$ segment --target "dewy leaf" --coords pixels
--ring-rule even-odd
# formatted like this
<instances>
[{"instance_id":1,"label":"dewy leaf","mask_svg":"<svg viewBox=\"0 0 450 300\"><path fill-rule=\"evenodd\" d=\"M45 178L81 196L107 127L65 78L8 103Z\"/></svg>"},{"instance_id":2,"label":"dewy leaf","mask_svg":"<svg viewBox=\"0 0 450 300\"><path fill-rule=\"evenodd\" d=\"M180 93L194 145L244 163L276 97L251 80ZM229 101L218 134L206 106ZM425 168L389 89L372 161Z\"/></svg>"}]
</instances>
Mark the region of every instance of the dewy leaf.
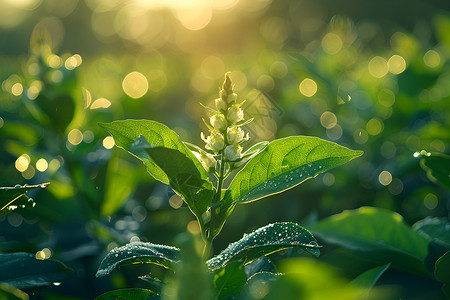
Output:
<instances>
[{"instance_id":1,"label":"dewy leaf","mask_svg":"<svg viewBox=\"0 0 450 300\"><path fill-rule=\"evenodd\" d=\"M97 278L111 273L116 268L120 266L132 264L147 263L155 264L173 270L174 264L177 261L180 249L168 246L142 242L133 242L124 246L116 248L110 251L102 261L96 275Z\"/></svg>"},{"instance_id":2,"label":"dewy leaf","mask_svg":"<svg viewBox=\"0 0 450 300\"><path fill-rule=\"evenodd\" d=\"M364 272L358 276L350 283L354 285L354 286L363 288L363 292L360 299L362 300L364 299L368 299L371 290L378 280L389 267L391 263L373 268L368 270Z\"/></svg>"},{"instance_id":3,"label":"dewy leaf","mask_svg":"<svg viewBox=\"0 0 450 300\"><path fill-rule=\"evenodd\" d=\"M207 172L203 167L200 162L184 143L180 139L178 135L163 124L148 120L125 120L99 124L111 133L115 140L116 145L124 149L138 158L146 165L149 172L155 179L167 184L171 184L175 191L182 196L191 210L196 216L203 230L204 222L202 215L205 213L213 195L213 188L212 184L209 180ZM189 167L188 171L176 168L172 162L175 161L182 163L183 167ZM165 149L171 149L169 155Z\"/></svg>"},{"instance_id":4,"label":"dewy leaf","mask_svg":"<svg viewBox=\"0 0 450 300\"><path fill-rule=\"evenodd\" d=\"M354 151L339 145L315 137L299 136L294 136L273 141L262 151L252 158L240 172L236 175L229 188L230 192L225 197L224 201L227 206L232 202L242 203L246 203L258 200L264 197L279 193L296 186L308 179L345 163L356 157L362 155L363 151Z\"/></svg>"},{"instance_id":5,"label":"dewy leaf","mask_svg":"<svg viewBox=\"0 0 450 300\"><path fill-rule=\"evenodd\" d=\"M232 262L241 260L244 265L252 262L260 257L265 256L278 251L289 248L300 248L316 256L320 254L318 243L310 232L304 228L294 223L284 222L286 223L276 223L265 226L251 233L246 235L238 241L231 244L219 254L207 261L207 264L210 270L216 270L224 267Z\"/></svg>"},{"instance_id":6,"label":"dewy leaf","mask_svg":"<svg viewBox=\"0 0 450 300\"><path fill-rule=\"evenodd\" d=\"M440 154L433 154L430 156L423 156L423 158L420 162L421 167L427 172L427 176L432 180L438 182L444 186L448 189L450 189L450 157L446 155Z\"/></svg>"},{"instance_id":7,"label":"dewy leaf","mask_svg":"<svg viewBox=\"0 0 450 300\"><path fill-rule=\"evenodd\" d=\"M59 261L51 259L37 260L33 254L18 252L19 253L0 254L0 283L6 283L20 289L24 289L34 287L40 287L49 285L59 283L72 271Z\"/></svg>"},{"instance_id":8,"label":"dewy leaf","mask_svg":"<svg viewBox=\"0 0 450 300\"><path fill-rule=\"evenodd\" d=\"M422 274L426 274L423 263L427 253L428 240L416 232L408 225L403 220L402 216L394 212L383 209L371 207L363 207L355 210L346 211L323 220L311 227L311 231L326 241L358 252L366 258L378 263L387 263L392 262L392 266L400 269Z\"/></svg>"},{"instance_id":9,"label":"dewy leaf","mask_svg":"<svg viewBox=\"0 0 450 300\"><path fill-rule=\"evenodd\" d=\"M95 298L95 300L112 300L110 299L125 300L129 299L138 300L153 300L162 299L159 295L155 293L150 290L138 288L131 288L127 289L120 289L107 292Z\"/></svg>"},{"instance_id":10,"label":"dewy leaf","mask_svg":"<svg viewBox=\"0 0 450 300\"><path fill-rule=\"evenodd\" d=\"M10 211L20 207L22 208L29 207L33 207L35 205L34 201L26 196L25 193L33 189L40 188L44 188L50 183L44 183L37 185L25 185L23 186L17 185L14 187L0 187L0 215L8 213Z\"/></svg>"}]
</instances>

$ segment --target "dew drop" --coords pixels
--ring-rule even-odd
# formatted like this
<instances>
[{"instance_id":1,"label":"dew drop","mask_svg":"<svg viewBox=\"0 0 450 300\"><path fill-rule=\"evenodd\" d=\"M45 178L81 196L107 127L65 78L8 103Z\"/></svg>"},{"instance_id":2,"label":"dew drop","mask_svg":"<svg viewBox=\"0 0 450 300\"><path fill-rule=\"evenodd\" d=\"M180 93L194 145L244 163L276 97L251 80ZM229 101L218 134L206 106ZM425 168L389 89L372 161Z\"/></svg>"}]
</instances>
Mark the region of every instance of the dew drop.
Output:
<instances>
[{"instance_id":1,"label":"dew drop","mask_svg":"<svg viewBox=\"0 0 450 300\"><path fill-rule=\"evenodd\" d=\"M57 286L61 285L61 282L53 282L53 285Z\"/></svg>"}]
</instances>

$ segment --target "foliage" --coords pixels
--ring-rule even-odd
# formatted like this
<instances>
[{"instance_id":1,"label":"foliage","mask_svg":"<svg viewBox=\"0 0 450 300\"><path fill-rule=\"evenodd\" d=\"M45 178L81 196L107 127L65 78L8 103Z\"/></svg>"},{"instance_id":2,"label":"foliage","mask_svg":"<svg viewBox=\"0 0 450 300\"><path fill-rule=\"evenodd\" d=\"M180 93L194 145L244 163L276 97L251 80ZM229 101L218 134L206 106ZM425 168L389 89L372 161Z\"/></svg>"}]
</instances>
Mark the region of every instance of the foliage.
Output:
<instances>
[{"instance_id":1,"label":"foliage","mask_svg":"<svg viewBox=\"0 0 450 300\"><path fill-rule=\"evenodd\" d=\"M428 2L412 6L404 0L394 5L352 1L338 6L333 2L291 1L191 1L177 7L177 1L154 4L97 1L47 0L2 3L0 19L0 65L0 256L6 264L0 264L0 298L89 299L95 298L196 299L280 299L326 299L438 299L449 298L448 262L449 240L449 97L450 17L448 5ZM203 100L216 92L217 84L225 71L232 71L217 99ZM203 136L197 128L202 117ZM333 168L348 161L345 167Z\"/></svg>"}]
</instances>

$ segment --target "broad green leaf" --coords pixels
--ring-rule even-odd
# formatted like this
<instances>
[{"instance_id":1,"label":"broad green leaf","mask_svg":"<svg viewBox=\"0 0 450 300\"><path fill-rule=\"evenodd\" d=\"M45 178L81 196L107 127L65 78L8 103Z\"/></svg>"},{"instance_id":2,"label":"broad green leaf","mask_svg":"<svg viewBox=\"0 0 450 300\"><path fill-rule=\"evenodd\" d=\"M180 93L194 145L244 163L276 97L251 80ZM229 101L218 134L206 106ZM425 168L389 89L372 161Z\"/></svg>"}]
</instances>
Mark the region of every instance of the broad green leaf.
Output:
<instances>
[{"instance_id":1,"label":"broad green leaf","mask_svg":"<svg viewBox=\"0 0 450 300\"><path fill-rule=\"evenodd\" d=\"M352 285L344 278L338 274L334 268L317 260L303 258L287 259L280 263L280 271L284 274L278 276L278 279L272 283L270 290L267 290L267 296L261 299L267 300L290 299L297 299L320 300L324 299L355 300L360 300L364 292L363 288ZM383 294L384 297L375 297L375 299L396 299ZM256 299L254 298L246 298L249 299Z\"/></svg>"},{"instance_id":2,"label":"broad green leaf","mask_svg":"<svg viewBox=\"0 0 450 300\"><path fill-rule=\"evenodd\" d=\"M127 300L131 299L136 300L153 300L162 299L159 295L149 290L140 288L131 288L127 289L120 289L107 292L95 298L95 300L112 300L110 299L119 300Z\"/></svg>"},{"instance_id":3,"label":"broad green leaf","mask_svg":"<svg viewBox=\"0 0 450 300\"><path fill-rule=\"evenodd\" d=\"M25 193L33 189L40 188L44 188L50 183L45 183L37 185L25 185L23 186L17 185L14 187L0 187L0 215L5 214L17 208L34 207L35 203L32 199L26 196Z\"/></svg>"},{"instance_id":4,"label":"broad green leaf","mask_svg":"<svg viewBox=\"0 0 450 300\"><path fill-rule=\"evenodd\" d=\"M387 263L392 262L392 266L398 268L422 274L426 274L423 263L427 253L428 240L416 232L408 225L403 220L402 216L394 212L383 209L371 207L363 207L355 210L346 211L323 220L310 228L312 232L328 242L359 252L366 258L378 263Z\"/></svg>"},{"instance_id":5,"label":"broad green leaf","mask_svg":"<svg viewBox=\"0 0 450 300\"><path fill-rule=\"evenodd\" d=\"M148 171L155 179L167 184L173 184L172 188L183 197L188 206L198 219L203 230L204 226L203 213L205 213L213 195L213 188L212 184L209 180L207 172L203 167L200 162L184 143L180 139L178 135L163 124L154 121L146 120L125 120L99 124L111 133L115 140L116 145L122 148L140 159L147 167ZM177 170L173 168L173 159L183 163L183 166L189 166L189 171L193 174L182 174L182 169ZM172 158L167 154L163 154L163 149L153 150L157 147L163 147L166 149L172 149L171 153L176 156Z\"/></svg>"},{"instance_id":6,"label":"broad green leaf","mask_svg":"<svg viewBox=\"0 0 450 300\"><path fill-rule=\"evenodd\" d=\"M111 273L116 268L125 265L144 263L149 263L159 265L168 269L174 270L174 264L176 261L179 254L179 249L177 248L164 245L158 245L150 243L140 242L133 242L124 246L116 248L110 251L102 261L96 275L97 278Z\"/></svg>"},{"instance_id":7,"label":"broad green leaf","mask_svg":"<svg viewBox=\"0 0 450 300\"><path fill-rule=\"evenodd\" d=\"M378 280L389 267L390 263L385 265L373 268L364 272L355 278L351 283L352 284L357 287L360 287L364 289L361 296L361 300L370 298L369 297L370 293L371 290Z\"/></svg>"},{"instance_id":8,"label":"broad green leaf","mask_svg":"<svg viewBox=\"0 0 450 300\"><path fill-rule=\"evenodd\" d=\"M192 160L191 160L182 153L177 150L161 147L150 147L145 149L156 165L158 165L164 172L169 179L169 183L173 190L185 200L191 210L197 217L200 222L201 227L203 228L204 222L202 215L206 210L209 202L213 197L213 193L210 181L204 180Z\"/></svg>"},{"instance_id":9,"label":"broad green leaf","mask_svg":"<svg viewBox=\"0 0 450 300\"><path fill-rule=\"evenodd\" d=\"M214 273L213 283L217 293L215 299L226 299L230 297L235 296L240 292L247 281L247 277L244 270L244 266L239 262L235 262L228 264L225 268L217 269Z\"/></svg>"},{"instance_id":10,"label":"broad green leaf","mask_svg":"<svg viewBox=\"0 0 450 300\"><path fill-rule=\"evenodd\" d=\"M236 175L229 187L230 192L225 197L224 201L226 206L233 202L242 203L252 202L271 195L279 193L296 186L308 179L345 163L356 157L362 155L363 151L354 151L331 142L326 141L315 137L299 136L294 136L273 141L267 145L267 147L248 162L244 168Z\"/></svg>"},{"instance_id":11,"label":"broad green leaf","mask_svg":"<svg viewBox=\"0 0 450 300\"><path fill-rule=\"evenodd\" d=\"M245 266L245 272L248 278L252 277L254 274L262 272L266 272L277 273L277 269L273 263L268 257L264 256L263 256Z\"/></svg>"},{"instance_id":12,"label":"broad green leaf","mask_svg":"<svg viewBox=\"0 0 450 300\"><path fill-rule=\"evenodd\" d=\"M426 217L426 218L415 223L412 228L417 232L429 240L437 243L449 249L450 249L450 234L449 230L450 226L450 221L435 217Z\"/></svg>"},{"instance_id":13,"label":"broad green leaf","mask_svg":"<svg viewBox=\"0 0 450 300\"><path fill-rule=\"evenodd\" d=\"M287 223L276 223L265 226L249 234L244 235L244 237L238 241L231 244L219 254L207 261L207 264L210 270L216 270L225 267L232 262L237 261L241 261L245 265L259 258L284 249L291 248L300 248L316 256L320 255L319 246L311 233L304 228L294 223L285 222Z\"/></svg>"},{"instance_id":14,"label":"broad green leaf","mask_svg":"<svg viewBox=\"0 0 450 300\"><path fill-rule=\"evenodd\" d=\"M161 291L164 283L160 280L158 278L145 275L146 276L139 276L139 278L149 284L148 290L149 289L157 294L161 294Z\"/></svg>"},{"instance_id":15,"label":"broad green leaf","mask_svg":"<svg viewBox=\"0 0 450 300\"><path fill-rule=\"evenodd\" d=\"M271 287L278 278L282 277L283 275L264 271L256 273L250 277L247 281L239 298L241 300L250 300L263 299L267 294L270 291ZM287 299L285 298L278 298L281 299Z\"/></svg>"},{"instance_id":16,"label":"broad green leaf","mask_svg":"<svg viewBox=\"0 0 450 300\"><path fill-rule=\"evenodd\" d=\"M423 158L420 162L421 167L427 172L427 176L433 181L437 181L438 182L448 189L450 189L450 157L446 155L440 154L433 154L430 156L423 156Z\"/></svg>"},{"instance_id":17,"label":"broad green leaf","mask_svg":"<svg viewBox=\"0 0 450 300\"><path fill-rule=\"evenodd\" d=\"M54 259L38 260L33 254L18 252L19 253L0 254L0 283L6 283L17 288L22 289L46 286L59 283L72 271L62 263Z\"/></svg>"},{"instance_id":18,"label":"broad green leaf","mask_svg":"<svg viewBox=\"0 0 450 300\"><path fill-rule=\"evenodd\" d=\"M141 135L149 145L163 147L177 150L192 160L204 180L208 179L207 174L200 163L185 144L181 141L178 135L173 131L163 124L149 120L122 120L109 123L100 123L99 125L106 129L113 137L117 146L129 152L141 160L147 167L149 172L155 179L169 185L169 179L163 170L159 166L154 163L145 150L145 148L140 148L133 144Z\"/></svg>"}]
</instances>

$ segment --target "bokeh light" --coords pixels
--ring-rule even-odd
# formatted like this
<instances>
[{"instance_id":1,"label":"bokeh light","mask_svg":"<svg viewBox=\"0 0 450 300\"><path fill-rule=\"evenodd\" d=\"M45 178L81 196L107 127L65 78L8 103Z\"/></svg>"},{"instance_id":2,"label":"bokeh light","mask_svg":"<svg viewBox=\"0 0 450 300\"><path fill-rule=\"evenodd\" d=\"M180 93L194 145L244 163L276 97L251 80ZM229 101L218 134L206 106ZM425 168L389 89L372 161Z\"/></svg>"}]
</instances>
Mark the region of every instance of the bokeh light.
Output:
<instances>
[{"instance_id":1,"label":"bokeh light","mask_svg":"<svg viewBox=\"0 0 450 300\"><path fill-rule=\"evenodd\" d=\"M149 87L147 79L142 73L136 72L132 72L128 74L127 74L123 80L122 83L122 87L125 93L130 97L135 99L143 97L147 92Z\"/></svg>"},{"instance_id":2,"label":"bokeh light","mask_svg":"<svg viewBox=\"0 0 450 300\"><path fill-rule=\"evenodd\" d=\"M73 145L75 146L80 144L81 143L83 139L83 135L81 131L78 129L73 129L69 132L68 137L68 142Z\"/></svg>"},{"instance_id":3,"label":"bokeh light","mask_svg":"<svg viewBox=\"0 0 450 300\"><path fill-rule=\"evenodd\" d=\"M375 56L369 61L368 68L369 72L373 77L377 78L381 78L385 76L388 73L389 69L387 61L383 58L379 56Z\"/></svg>"},{"instance_id":4,"label":"bokeh light","mask_svg":"<svg viewBox=\"0 0 450 300\"><path fill-rule=\"evenodd\" d=\"M342 40L339 35L338 35L334 33L328 33L322 38L321 45L322 47L325 52L331 55L337 54L342 48L343 44Z\"/></svg>"},{"instance_id":5,"label":"bokeh light","mask_svg":"<svg viewBox=\"0 0 450 300\"><path fill-rule=\"evenodd\" d=\"M398 55L393 55L388 61L388 66L389 72L390 72L395 75L397 75L405 71L406 67L406 62L404 58L402 56Z\"/></svg>"},{"instance_id":6,"label":"bokeh light","mask_svg":"<svg viewBox=\"0 0 450 300\"><path fill-rule=\"evenodd\" d=\"M114 138L112 136L108 136L104 138L102 142L103 147L107 149L112 149L114 147L115 143Z\"/></svg>"},{"instance_id":7,"label":"bokeh light","mask_svg":"<svg viewBox=\"0 0 450 300\"><path fill-rule=\"evenodd\" d=\"M392 177L391 173L385 170L379 174L378 179L380 183L381 184L385 186L389 185L392 181Z\"/></svg>"},{"instance_id":8,"label":"bokeh light","mask_svg":"<svg viewBox=\"0 0 450 300\"><path fill-rule=\"evenodd\" d=\"M315 95L317 91L317 85L315 81L309 78L305 78L300 84L299 87L300 93L307 97L311 97Z\"/></svg>"}]
</instances>

